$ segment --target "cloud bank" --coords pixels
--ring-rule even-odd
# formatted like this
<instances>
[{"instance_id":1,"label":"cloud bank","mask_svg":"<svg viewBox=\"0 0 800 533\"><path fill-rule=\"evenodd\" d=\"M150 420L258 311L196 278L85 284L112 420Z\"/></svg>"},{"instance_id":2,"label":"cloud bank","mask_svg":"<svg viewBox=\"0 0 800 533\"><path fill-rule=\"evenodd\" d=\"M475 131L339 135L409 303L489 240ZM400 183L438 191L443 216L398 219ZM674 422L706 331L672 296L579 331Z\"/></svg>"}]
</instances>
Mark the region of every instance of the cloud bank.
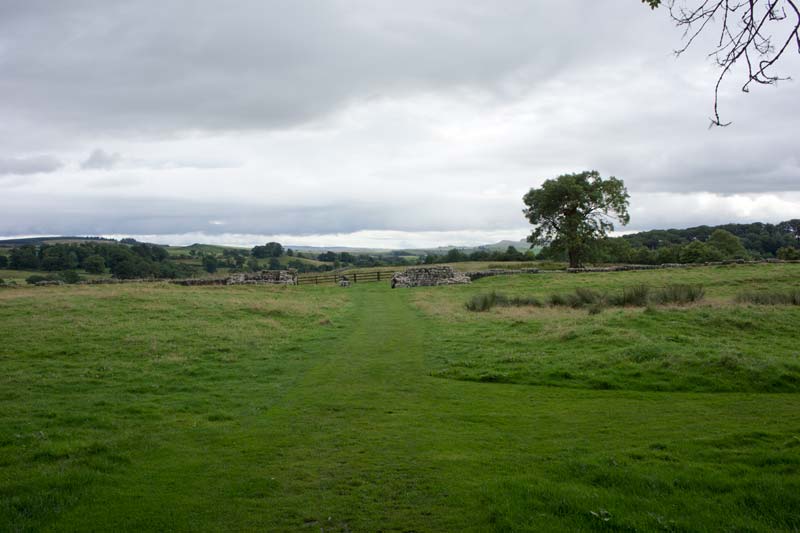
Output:
<instances>
[{"instance_id":1,"label":"cloud bank","mask_svg":"<svg viewBox=\"0 0 800 533\"><path fill-rule=\"evenodd\" d=\"M69 4L11 0L0 5L0 135L7 140L0 162L4 193L0 199L0 234L108 234L161 235L176 242L183 234L239 240L279 235L285 240L315 238L318 244L385 240L393 234L399 247L438 236L477 243L527 232L520 199L526 190L562 173L592 169L624 179L632 195L632 229L757 220L775 221L800 215L800 165L795 144L797 85L789 82L741 95L734 79L722 91L722 112L734 125L724 129L707 129L715 71L703 53L703 43L676 62L670 53L681 41L662 9L654 12L629 0L590 3L574 0L552 4L513 0L502 4L475 1L403 2L346 0L328 2L268 1L239 2L222 11L211 4L183 1L163 3L83 0ZM790 56L785 71L800 72L797 59Z\"/></svg>"}]
</instances>

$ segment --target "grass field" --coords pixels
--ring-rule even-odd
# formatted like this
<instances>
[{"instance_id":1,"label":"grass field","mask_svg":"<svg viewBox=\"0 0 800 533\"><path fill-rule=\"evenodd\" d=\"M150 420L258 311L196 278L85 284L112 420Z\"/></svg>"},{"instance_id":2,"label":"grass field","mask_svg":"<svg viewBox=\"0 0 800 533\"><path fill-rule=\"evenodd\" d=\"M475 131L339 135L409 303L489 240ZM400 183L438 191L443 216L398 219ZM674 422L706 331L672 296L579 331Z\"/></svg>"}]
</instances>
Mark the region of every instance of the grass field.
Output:
<instances>
[{"instance_id":1,"label":"grass field","mask_svg":"<svg viewBox=\"0 0 800 533\"><path fill-rule=\"evenodd\" d=\"M183 287L161 284L0 289L0 530L5 531L379 531L796 531L800 526L800 349L797 305L760 306L733 301L740 291L783 291L800 286L800 265L761 265L602 274L558 274L487 278L465 286L394 290L377 283L341 287ZM612 293L637 283L655 286L678 282L704 285L706 297L693 305L608 308L597 314L560 307L499 307L483 313L469 312L464 305L470 297L488 291L538 298L583 287Z\"/></svg>"}]
</instances>

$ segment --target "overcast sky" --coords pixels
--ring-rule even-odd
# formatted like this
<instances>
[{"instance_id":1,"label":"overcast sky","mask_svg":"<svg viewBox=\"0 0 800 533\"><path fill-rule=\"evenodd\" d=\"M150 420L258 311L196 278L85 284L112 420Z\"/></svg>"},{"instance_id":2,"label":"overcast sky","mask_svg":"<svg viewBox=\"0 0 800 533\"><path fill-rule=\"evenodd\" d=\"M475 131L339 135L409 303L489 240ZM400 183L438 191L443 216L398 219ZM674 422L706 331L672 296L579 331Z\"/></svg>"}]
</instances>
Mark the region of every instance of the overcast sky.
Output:
<instances>
[{"instance_id":1,"label":"overcast sky","mask_svg":"<svg viewBox=\"0 0 800 533\"><path fill-rule=\"evenodd\" d=\"M678 60L671 53L682 41L663 8L652 12L637 0L507 1L368 0L202 2L198 1L6 0L0 3L0 235L130 235L172 244L203 242L249 245L273 239L289 244L394 247L477 244L524 237L529 231L520 200L526 190L560 174L592 169L624 179L631 196L631 230L749 221L776 221L800 217L799 85L791 81L741 94L736 72L723 88L720 102L723 119L734 121L730 127L708 129L716 72L703 41ZM781 71L800 78L800 62L791 54Z\"/></svg>"}]
</instances>

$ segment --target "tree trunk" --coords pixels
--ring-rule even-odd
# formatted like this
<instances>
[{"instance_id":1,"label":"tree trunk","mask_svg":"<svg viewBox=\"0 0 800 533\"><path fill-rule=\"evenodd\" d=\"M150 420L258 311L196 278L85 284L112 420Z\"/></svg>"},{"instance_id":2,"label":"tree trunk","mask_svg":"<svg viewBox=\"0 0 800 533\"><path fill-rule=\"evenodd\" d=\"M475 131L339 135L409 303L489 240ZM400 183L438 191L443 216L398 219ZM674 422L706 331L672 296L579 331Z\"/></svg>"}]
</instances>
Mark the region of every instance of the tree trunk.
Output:
<instances>
[{"instance_id":1,"label":"tree trunk","mask_svg":"<svg viewBox=\"0 0 800 533\"><path fill-rule=\"evenodd\" d=\"M581 268L582 266L581 260L580 253L578 249L570 248L568 250L569 268Z\"/></svg>"}]
</instances>

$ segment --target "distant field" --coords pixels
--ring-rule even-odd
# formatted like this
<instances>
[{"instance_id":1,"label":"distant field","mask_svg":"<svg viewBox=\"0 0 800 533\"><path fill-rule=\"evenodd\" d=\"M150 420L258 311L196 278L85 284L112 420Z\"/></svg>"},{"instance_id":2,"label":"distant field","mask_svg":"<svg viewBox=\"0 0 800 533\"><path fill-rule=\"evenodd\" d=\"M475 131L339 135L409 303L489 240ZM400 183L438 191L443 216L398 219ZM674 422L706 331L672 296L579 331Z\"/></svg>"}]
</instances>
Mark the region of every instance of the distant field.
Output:
<instances>
[{"instance_id":1,"label":"distant field","mask_svg":"<svg viewBox=\"0 0 800 533\"><path fill-rule=\"evenodd\" d=\"M12 282L18 285L24 285L27 278L33 275L43 275L58 274L58 272L31 271L4 269L0 269L0 279L7 283ZM102 275L91 274L79 269L75 271L83 278L88 279L109 278L111 277L110 273L100 274Z\"/></svg>"},{"instance_id":2,"label":"distant field","mask_svg":"<svg viewBox=\"0 0 800 533\"><path fill-rule=\"evenodd\" d=\"M400 272L410 268L414 268L418 266L449 266L458 271L464 272L494 269L544 268L548 269L559 268L564 269L566 264L534 261L526 262L471 261L470 261L465 262L445 263L439 263L432 265L392 266L376 267L350 268L342 270L345 272L379 271L386 272Z\"/></svg>"},{"instance_id":3,"label":"distant field","mask_svg":"<svg viewBox=\"0 0 800 533\"><path fill-rule=\"evenodd\" d=\"M0 531L377 531L796 531L800 526L800 306L736 303L739 292L777 293L800 288L800 265L758 265L597 274L543 274L485 278L470 285L391 290L386 283L290 287L182 287L161 283L103 286L22 287L0 290ZM465 301L490 291L539 299L585 287L611 294L635 285L664 286L671 283L703 284L706 297L688 306L610 307L597 313L560 307L497 307L481 313L466 310Z\"/></svg>"}]
</instances>

